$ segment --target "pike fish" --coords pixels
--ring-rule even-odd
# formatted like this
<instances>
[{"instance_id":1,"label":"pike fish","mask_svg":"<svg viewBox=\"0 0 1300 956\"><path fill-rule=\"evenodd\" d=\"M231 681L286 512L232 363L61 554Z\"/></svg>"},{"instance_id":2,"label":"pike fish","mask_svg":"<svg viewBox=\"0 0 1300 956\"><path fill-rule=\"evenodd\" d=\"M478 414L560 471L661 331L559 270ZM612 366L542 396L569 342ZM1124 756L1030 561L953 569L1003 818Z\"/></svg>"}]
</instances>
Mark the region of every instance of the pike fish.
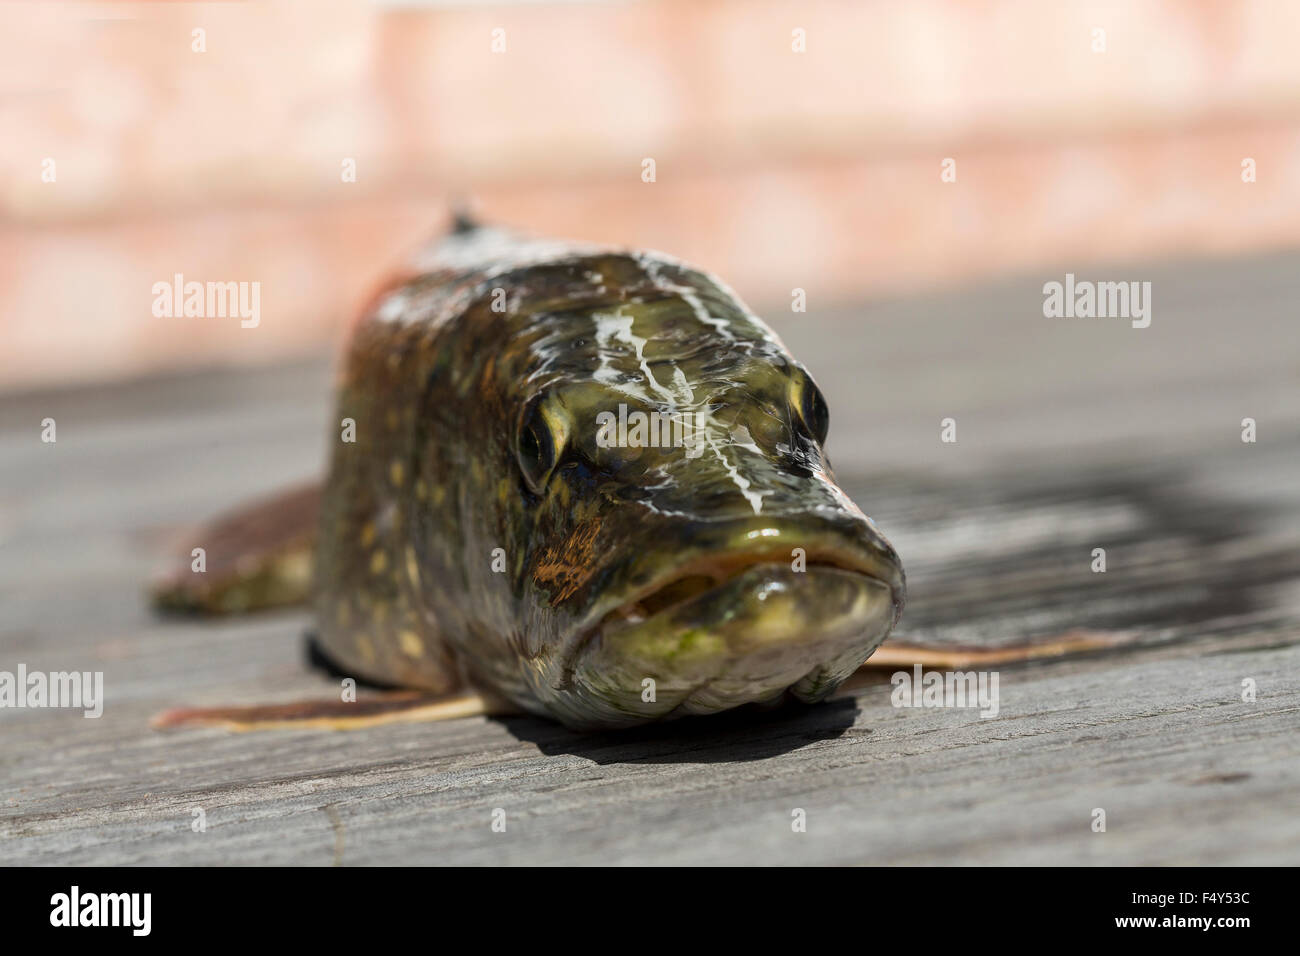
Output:
<instances>
[{"instance_id":1,"label":"pike fish","mask_svg":"<svg viewBox=\"0 0 1300 956\"><path fill-rule=\"evenodd\" d=\"M353 328L341 370L329 471L323 486L302 488L219 520L192 542L207 548L207 571L198 575L185 566L156 588L160 607L224 613L310 600L315 612L317 650L338 673L411 692L378 709L303 706L168 712L160 724L218 721L237 727L312 720L330 725L511 710L551 717L577 729L616 728L785 700L816 702L828 696L881 645L902 613L906 591L902 563L884 535L836 483L826 452L829 418L826 401L811 376L768 327L717 278L664 254L534 239L463 222L378 293Z\"/></svg>"}]
</instances>

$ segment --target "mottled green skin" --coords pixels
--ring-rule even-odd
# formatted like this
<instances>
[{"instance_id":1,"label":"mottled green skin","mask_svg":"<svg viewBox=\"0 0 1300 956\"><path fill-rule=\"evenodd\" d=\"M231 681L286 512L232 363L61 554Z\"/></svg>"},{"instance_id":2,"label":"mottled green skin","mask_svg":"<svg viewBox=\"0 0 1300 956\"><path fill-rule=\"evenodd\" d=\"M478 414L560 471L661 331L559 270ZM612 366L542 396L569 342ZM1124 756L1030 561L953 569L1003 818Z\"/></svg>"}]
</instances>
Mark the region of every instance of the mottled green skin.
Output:
<instances>
[{"instance_id":1,"label":"mottled green skin","mask_svg":"<svg viewBox=\"0 0 1300 956\"><path fill-rule=\"evenodd\" d=\"M481 230L447 240L414 278L390 288L356 327L344 368L336 418L356 420L356 442L338 442L324 493L314 596L323 647L338 662L373 680L443 691L469 684L576 727L619 726L794 696L807 701L823 698L870 655L902 612L903 575L894 550L835 484L816 434L824 409L809 376L765 326L714 278L662 256L547 243L516 242ZM597 413L617 410L621 402L646 412L672 404L702 420L700 455L678 448L606 448L597 443ZM695 566L711 569L718 586L638 622L604 616ZM807 567L796 570L795 548L805 551Z\"/></svg>"}]
</instances>

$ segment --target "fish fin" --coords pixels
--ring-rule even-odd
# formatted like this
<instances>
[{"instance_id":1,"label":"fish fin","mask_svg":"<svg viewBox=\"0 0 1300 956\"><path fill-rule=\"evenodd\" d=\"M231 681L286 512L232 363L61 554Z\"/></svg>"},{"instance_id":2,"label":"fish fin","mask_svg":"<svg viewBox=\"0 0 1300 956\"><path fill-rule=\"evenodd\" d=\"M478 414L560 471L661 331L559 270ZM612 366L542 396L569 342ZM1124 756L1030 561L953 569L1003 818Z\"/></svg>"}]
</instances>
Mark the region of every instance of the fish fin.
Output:
<instances>
[{"instance_id":1,"label":"fish fin","mask_svg":"<svg viewBox=\"0 0 1300 956\"><path fill-rule=\"evenodd\" d=\"M863 664L862 668L894 668L918 665L929 668L955 670L986 665L1012 663L1099 651L1118 647L1132 642L1136 636L1131 632L1116 632L1075 629L1064 633L1040 637L1001 646L926 644L888 640Z\"/></svg>"},{"instance_id":2,"label":"fish fin","mask_svg":"<svg viewBox=\"0 0 1300 956\"><path fill-rule=\"evenodd\" d=\"M185 534L184 550L171 569L150 586L153 605L163 611L215 614L236 613L305 603L309 595L321 496L320 483L299 486L225 513ZM202 548L203 571L195 568Z\"/></svg>"},{"instance_id":3,"label":"fish fin","mask_svg":"<svg viewBox=\"0 0 1300 956\"><path fill-rule=\"evenodd\" d=\"M150 722L155 729L171 729L183 727L215 726L234 731L311 729L351 730L396 724L432 722L475 716L502 716L518 713L517 709L495 698L472 691L448 695L432 695L400 690L364 697L352 702L335 699L304 700L286 704L199 708L173 708L155 715Z\"/></svg>"},{"instance_id":4,"label":"fish fin","mask_svg":"<svg viewBox=\"0 0 1300 956\"><path fill-rule=\"evenodd\" d=\"M451 203L452 222L450 234L455 235L464 235L480 229L483 225L473 210L473 202L465 196L458 196Z\"/></svg>"}]
</instances>

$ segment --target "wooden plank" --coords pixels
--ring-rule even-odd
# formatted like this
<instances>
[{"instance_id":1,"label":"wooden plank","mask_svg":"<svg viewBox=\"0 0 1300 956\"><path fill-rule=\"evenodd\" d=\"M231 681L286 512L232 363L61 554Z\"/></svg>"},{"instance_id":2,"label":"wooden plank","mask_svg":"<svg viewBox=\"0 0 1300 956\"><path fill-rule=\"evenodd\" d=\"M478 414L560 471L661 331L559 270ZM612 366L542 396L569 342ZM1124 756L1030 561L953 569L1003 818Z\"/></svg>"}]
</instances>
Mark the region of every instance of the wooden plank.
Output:
<instances>
[{"instance_id":1,"label":"wooden plank","mask_svg":"<svg viewBox=\"0 0 1300 956\"><path fill-rule=\"evenodd\" d=\"M969 709L894 708L888 674L861 674L838 700L807 710L689 722L663 729L590 737L536 719L477 719L346 732L152 732L147 718L167 706L270 702L329 693L334 685L302 664L303 612L200 623L152 616L141 595L174 527L313 473L325 450L329 371L325 363L6 398L0 411L0 669L103 670L107 701L102 719L56 710L0 710L0 862L11 863L930 863L1300 863L1300 361L1289 301L1296 260L1277 257L1233 264L1160 267L1172 301L1147 332L1168 328L1155 348L1135 330L1064 328L1028 314L1029 279L939 294L920 302L878 303L781 330L824 383L835 419L832 449L846 486L894 540L908 568L910 601L898 636L935 643L1002 643L1081 628L1133 637L1116 652L1000 668L1000 713L990 720ZM1236 350L1225 354L1220 323L1234 294ZM961 303L982 321L975 360L960 344L971 333ZM1262 440L1242 445L1238 421L1255 410ZM959 418L957 446L938 443L938 417ZM39 443L39 421L56 416L59 443ZM1094 547L1107 549L1107 573L1090 571ZM793 809L807 811L807 833L791 832ZM1091 831L1093 808L1107 810L1107 832ZM998 379L987 385L966 371L973 361ZM491 831L493 808L506 810L507 832ZM899 354L896 365L874 355L882 340ZM207 832L191 830L194 809L205 811ZM1255 702L1241 699L1246 678L1259 689ZM898 402L898 415L879 412L881 399Z\"/></svg>"}]
</instances>

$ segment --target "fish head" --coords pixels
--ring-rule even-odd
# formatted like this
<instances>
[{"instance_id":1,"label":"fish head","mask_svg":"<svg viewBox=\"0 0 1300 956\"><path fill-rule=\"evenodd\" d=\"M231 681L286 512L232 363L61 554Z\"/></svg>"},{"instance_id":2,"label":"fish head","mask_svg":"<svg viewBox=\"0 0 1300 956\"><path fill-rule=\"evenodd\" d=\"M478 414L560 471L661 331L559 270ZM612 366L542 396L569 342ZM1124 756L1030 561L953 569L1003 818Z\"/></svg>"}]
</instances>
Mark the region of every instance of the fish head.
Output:
<instances>
[{"instance_id":1,"label":"fish head","mask_svg":"<svg viewBox=\"0 0 1300 956\"><path fill-rule=\"evenodd\" d=\"M719 292L707 305L695 295L594 311L583 322L570 315L548 339L551 362L519 388L513 441L524 533L518 581L531 696L547 713L574 727L627 725L790 698L810 702L825 698L883 642L903 610L905 577L897 553L871 521L837 485L824 449L829 427L827 403L812 378L765 326Z\"/></svg>"}]
</instances>

